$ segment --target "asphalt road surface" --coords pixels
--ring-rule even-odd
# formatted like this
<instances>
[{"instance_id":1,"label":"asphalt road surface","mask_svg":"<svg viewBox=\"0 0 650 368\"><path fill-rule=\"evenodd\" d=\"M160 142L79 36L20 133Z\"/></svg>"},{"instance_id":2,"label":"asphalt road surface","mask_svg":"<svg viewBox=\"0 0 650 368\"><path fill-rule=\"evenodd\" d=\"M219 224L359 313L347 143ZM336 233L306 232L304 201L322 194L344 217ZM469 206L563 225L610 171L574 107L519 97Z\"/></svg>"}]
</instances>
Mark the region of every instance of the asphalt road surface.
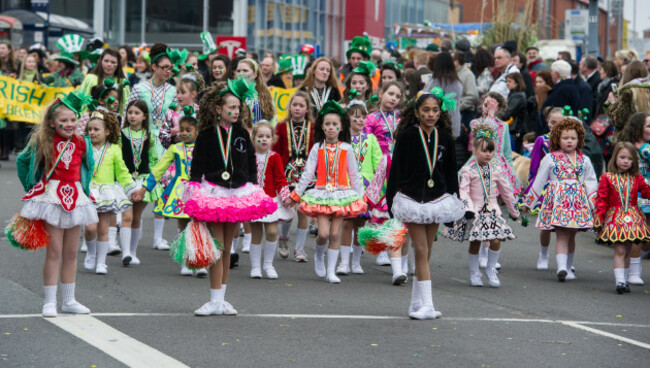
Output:
<instances>
[{"instance_id":1,"label":"asphalt road surface","mask_svg":"<svg viewBox=\"0 0 650 368\"><path fill-rule=\"evenodd\" d=\"M594 233L578 234L576 259L577 281L557 283L553 270L537 272L538 231L513 224L518 238L502 245L501 289L468 287L467 245L440 239L435 245L431 263L435 306L444 316L436 321L412 321L407 316L412 285L392 286L390 267L375 265L374 258L364 254L362 262L366 274L346 276L340 285L330 285L315 276L312 262L301 264L275 257L279 280L250 280L248 255L242 255L239 268L231 272L226 298L240 313L235 317L194 317L192 311L208 301L208 280L180 276L178 267L164 251L152 250L153 221L150 211L143 222L145 230L138 254L143 263L138 267L121 268L120 257L108 257L109 275L101 276L83 270L83 255L79 257L76 298L93 311L88 317L59 314L58 318L44 319L40 316L43 299L41 275L44 251L29 253L10 247L4 237L0 241L0 367L451 367L646 367L650 365L650 286L632 286L632 294L616 295L612 266L612 249L593 243ZM0 219L4 225L20 208L23 191L17 179L13 162L2 162L0 181L2 192ZM175 222L167 221L164 238L172 240L175 234ZM650 261L643 261L645 281L650 282ZM314 237L307 237L308 255L313 258ZM551 268L555 268L554 255L551 251Z\"/></svg>"}]
</instances>

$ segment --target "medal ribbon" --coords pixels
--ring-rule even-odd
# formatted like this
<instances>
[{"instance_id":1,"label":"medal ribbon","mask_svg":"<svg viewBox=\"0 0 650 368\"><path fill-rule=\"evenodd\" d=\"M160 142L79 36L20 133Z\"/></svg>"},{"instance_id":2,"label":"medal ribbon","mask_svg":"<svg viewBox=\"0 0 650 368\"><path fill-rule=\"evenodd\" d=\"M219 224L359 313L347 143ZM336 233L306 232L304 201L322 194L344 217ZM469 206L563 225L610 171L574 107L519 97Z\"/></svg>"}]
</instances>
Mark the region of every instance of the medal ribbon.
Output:
<instances>
[{"instance_id":1,"label":"medal ribbon","mask_svg":"<svg viewBox=\"0 0 650 368\"><path fill-rule=\"evenodd\" d=\"M227 165L230 155L230 150L232 131L233 130L232 126L228 130L228 134L227 139L226 148L224 148L222 136L220 126L217 126L217 131L220 151L224 164L224 170L227 171Z\"/></svg>"},{"instance_id":2,"label":"medal ribbon","mask_svg":"<svg viewBox=\"0 0 650 368\"><path fill-rule=\"evenodd\" d=\"M361 168L361 153L364 141L363 138L363 133L358 134L359 139L359 143L355 146L353 142L353 147L355 150L355 152L357 160L357 164L359 171Z\"/></svg>"},{"instance_id":3,"label":"medal ribbon","mask_svg":"<svg viewBox=\"0 0 650 368\"><path fill-rule=\"evenodd\" d=\"M630 194L631 190L630 185L630 176L626 174L626 186L624 189L620 174L616 174L615 179L615 183L617 188L617 192L622 205L624 206L624 213L627 213L629 205ZM623 190L625 190L625 196L623 196Z\"/></svg>"},{"instance_id":4,"label":"medal ribbon","mask_svg":"<svg viewBox=\"0 0 650 368\"><path fill-rule=\"evenodd\" d=\"M329 96L331 91L331 87L326 86L323 91L322 99L315 88L312 89L311 94L314 99L316 105L319 112L323 105L327 100Z\"/></svg>"},{"instance_id":5,"label":"medal ribbon","mask_svg":"<svg viewBox=\"0 0 650 368\"><path fill-rule=\"evenodd\" d=\"M144 134L143 133L142 141L139 147L137 149L133 140L132 131L129 125L128 130L129 135L128 137L131 144L131 146L133 157L134 170L137 172L139 168L141 161L142 147L143 149L145 138Z\"/></svg>"},{"instance_id":6,"label":"medal ribbon","mask_svg":"<svg viewBox=\"0 0 650 368\"><path fill-rule=\"evenodd\" d=\"M96 160L95 165L93 172L93 177L95 177L98 171L102 164L105 157L106 151L109 146L109 144L107 141L102 148L99 160Z\"/></svg>"},{"instance_id":7,"label":"medal ribbon","mask_svg":"<svg viewBox=\"0 0 650 368\"><path fill-rule=\"evenodd\" d=\"M427 160L427 163L430 175L430 179L432 179L438 153L438 136L437 129L434 128L434 153L433 157L430 156L428 146L426 140L425 142L424 133L421 127L419 129L419 133L421 140L422 144L424 148Z\"/></svg>"},{"instance_id":8,"label":"medal ribbon","mask_svg":"<svg viewBox=\"0 0 650 368\"><path fill-rule=\"evenodd\" d=\"M334 157L332 162L332 166L330 169L329 164L329 158L328 154L327 143L325 143L324 147L324 151L326 170L327 177L326 180L326 184L332 176L333 176L335 171L336 165L340 150L340 142L336 142L336 148Z\"/></svg>"},{"instance_id":9,"label":"medal ribbon","mask_svg":"<svg viewBox=\"0 0 650 368\"><path fill-rule=\"evenodd\" d=\"M264 165L262 169L261 176L260 180L259 185L262 186L264 185L265 177L265 173L269 158L269 155L270 151L267 151L264 161Z\"/></svg>"},{"instance_id":10,"label":"medal ribbon","mask_svg":"<svg viewBox=\"0 0 650 368\"><path fill-rule=\"evenodd\" d=\"M291 135L291 139L292 145L297 156L298 155L300 154L300 150L302 146L303 140L305 135L305 131L308 127L307 128L307 124L306 120L303 124L301 131L299 140L297 146L296 145L295 131L294 130L293 122L290 120Z\"/></svg>"},{"instance_id":11,"label":"medal ribbon","mask_svg":"<svg viewBox=\"0 0 650 368\"><path fill-rule=\"evenodd\" d=\"M574 169L575 170L576 180L579 182L581 182L580 178L578 174L578 166L577 155L577 151L574 151L574 155L573 161L567 154L567 158L571 165Z\"/></svg>"},{"instance_id":12,"label":"medal ribbon","mask_svg":"<svg viewBox=\"0 0 650 368\"><path fill-rule=\"evenodd\" d=\"M388 119L387 117L381 109L379 109L381 115L390 134L391 142L393 142L393 138L395 127L396 114L394 110L392 113L392 125L390 124Z\"/></svg>"},{"instance_id":13,"label":"medal ribbon","mask_svg":"<svg viewBox=\"0 0 650 368\"><path fill-rule=\"evenodd\" d=\"M60 152L54 164L46 176L45 180L46 182L50 179L54 172L58 164L61 160L69 145L72 139L72 137L70 137L63 148Z\"/></svg>"},{"instance_id":14,"label":"medal ribbon","mask_svg":"<svg viewBox=\"0 0 650 368\"><path fill-rule=\"evenodd\" d=\"M183 149L185 157L186 165L185 163L185 168L184 168L187 175L189 178L190 173L189 172L190 170L191 160L190 160L187 148L187 144L185 143L183 143ZM189 144L193 146L195 144L193 143Z\"/></svg>"},{"instance_id":15,"label":"medal ribbon","mask_svg":"<svg viewBox=\"0 0 650 368\"><path fill-rule=\"evenodd\" d=\"M485 198L485 202L488 206L489 204L490 198L489 194L490 190L489 189L491 186L492 168L488 161L488 164L489 176L487 184L486 182L483 175L483 171L481 167L479 166L477 161L476 165L479 173L479 177L481 181L481 184Z\"/></svg>"}]
</instances>

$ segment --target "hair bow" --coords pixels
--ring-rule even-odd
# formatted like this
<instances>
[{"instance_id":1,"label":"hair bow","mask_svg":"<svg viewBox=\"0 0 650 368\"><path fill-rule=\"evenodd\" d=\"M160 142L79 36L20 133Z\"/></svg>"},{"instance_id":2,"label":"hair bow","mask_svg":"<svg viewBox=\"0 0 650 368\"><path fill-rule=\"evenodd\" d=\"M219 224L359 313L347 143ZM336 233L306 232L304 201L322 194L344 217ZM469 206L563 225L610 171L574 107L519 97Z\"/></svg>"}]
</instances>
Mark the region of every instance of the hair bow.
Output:
<instances>
[{"instance_id":1,"label":"hair bow","mask_svg":"<svg viewBox=\"0 0 650 368\"><path fill-rule=\"evenodd\" d=\"M344 110L338 102L331 100L325 103L322 107L319 113L322 116L329 113L334 113L342 116L346 115Z\"/></svg>"}]
</instances>

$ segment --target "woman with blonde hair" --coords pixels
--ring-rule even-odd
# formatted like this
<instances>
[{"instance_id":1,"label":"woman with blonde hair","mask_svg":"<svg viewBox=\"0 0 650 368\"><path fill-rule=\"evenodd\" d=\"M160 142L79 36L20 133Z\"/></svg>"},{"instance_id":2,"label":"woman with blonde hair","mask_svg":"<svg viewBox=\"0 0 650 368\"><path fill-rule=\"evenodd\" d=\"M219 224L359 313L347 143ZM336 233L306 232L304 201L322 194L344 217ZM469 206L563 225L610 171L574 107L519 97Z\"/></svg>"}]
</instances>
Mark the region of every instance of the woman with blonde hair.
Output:
<instances>
[{"instance_id":1,"label":"woman with blonde hair","mask_svg":"<svg viewBox=\"0 0 650 368\"><path fill-rule=\"evenodd\" d=\"M251 59L246 58L246 59L239 60L234 69L235 75L238 77L243 77L255 85L255 89L257 93L256 98L246 98L246 103L250 109L254 124L264 119L274 123L275 115L274 103L267 86L263 79L257 62Z\"/></svg>"},{"instance_id":2,"label":"woman with blonde hair","mask_svg":"<svg viewBox=\"0 0 650 368\"><path fill-rule=\"evenodd\" d=\"M614 135L617 140L630 117L636 112L643 112L650 113L650 83L648 80L648 71L641 61L635 60L628 65L624 72L620 82L620 88L614 93L610 93L606 103L607 107L606 111L612 122L615 128Z\"/></svg>"},{"instance_id":3,"label":"woman with blonde hair","mask_svg":"<svg viewBox=\"0 0 650 368\"><path fill-rule=\"evenodd\" d=\"M304 80L297 89L304 91L309 95L314 107L313 116L317 116L321 108L326 102L332 100L338 102L341 98L336 77L334 74L334 67L329 59L322 57L313 62L312 66L310 67Z\"/></svg>"}]
</instances>

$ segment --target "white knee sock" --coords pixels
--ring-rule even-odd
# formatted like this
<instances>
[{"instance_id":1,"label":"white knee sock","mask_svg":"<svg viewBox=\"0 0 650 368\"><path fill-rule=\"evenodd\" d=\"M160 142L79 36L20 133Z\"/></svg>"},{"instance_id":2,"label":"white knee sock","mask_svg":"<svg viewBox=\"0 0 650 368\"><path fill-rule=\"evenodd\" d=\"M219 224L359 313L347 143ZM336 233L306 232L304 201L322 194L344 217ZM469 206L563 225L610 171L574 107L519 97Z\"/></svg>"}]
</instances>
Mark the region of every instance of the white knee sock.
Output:
<instances>
[{"instance_id":1,"label":"white knee sock","mask_svg":"<svg viewBox=\"0 0 650 368\"><path fill-rule=\"evenodd\" d=\"M139 244L140 239L142 235L142 227L138 228L132 228L131 230L130 251L132 257L135 257L137 253L137 248Z\"/></svg>"},{"instance_id":2,"label":"white knee sock","mask_svg":"<svg viewBox=\"0 0 650 368\"><path fill-rule=\"evenodd\" d=\"M360 265L360 261L362 253L362 247L358 245L353 245L352 248L352 265Z\"/></svg>"},{"instance_id":3,"label":"white knee sock","mask_svg":"<svg viewBox=\"0 0 650 368\"><path fill-rule=\"evenodd\" d=\"M266 241L264 247L264 265L263 267L266 271L266 269L273 268L273 262L275 255L278 242L276 241L274 242Z\"/></svg>"},{"instance_id":4,"label":"white knee sock","mask_svg":"<svg viewBox=\"0 0 650 368\"><path fill-rule=\"evenodd\" d=\"M327 275L335 275L335 269L339 254L339 250L328 249L327 252Z\"/></svg>"},{"instance_id":5,"label":"white knee sock","mask_svg":"<svg viewBox=\"0 0 650 368\"><path fill-rule=\"evenodd\" d=\"M340 248L340 252L341 260L340 264L343 265L349 266L350 262L351 245L341 245Z\"/></svg>"},{"instance_id":6,"label":"white knee sock","mask_svg":"<svg viewBox=\"0 0 650 368\"><path fill-rule=\"evenodd\" d=\"M288 220L290 221L286 221L282 222L281 231L281 237L286 238L290 237L289 236L289 234L292 224L292 220Z\"/></svg>"},{"instance_id":7,"label":"white knee sock","mask_svg":"<svg viewBox=\"0 0 650 368\"><path fill-rule=\"evenodd\" d=\"M625 276L625 269L621 268L614 268L614 272L615 278L617 284L624 284L628 281L627 280Z\"/></svg>"},{"instance_id":8,"label":"white knee sock","mask_svg":"<svg viewBox=\"0 0 650 368\"><path fill-rule=\"evenodd\" d=\"M120 226L121 228L122 213L120 212L119 211L116 215L116 226Z\"/></svg>"},{"instance_id":9,"label":"white knee sock","mask_svg":"<svg viewBox=\"0 0 650 368\"><path fill-rule=\"evenodd\" d=\"M488 247L485 247L483 243L481 243L480 248L479 257L482 258L487 258L488 254Z\"/></svg>"},{"instance_id":10,"label":"white knee sock","mask_svg":"<svg viewBox=\"0 0 650 368\"><path fill-rule=\"evenodd\" d=\"M470 272L475 273L476 271L476 273L480 272L479 269L479 257L478 253L474 254L468 253L469 268Z\"/></svg>"},{"instance_id":11,"label":"white knee sock","mask_svg":"<svg viewBox=\"0 0 650 368\"><path fill-rule=\"evenodd\" d=\"M415 252L413 249L409 249L409 253L408 253L410 268L410 269L413 274L415 271Z\"/></svg>"},{"instance_id":12,"label":"white knee sock","mask_svg":"<svg viewBox=\"0 0 650 368\"><path fill-rule=\"evenodd\" d=\"M237 250L239 241L239 237L237 236L233 238L231 245L231 253L237 253Z\"/></svg>"},{"instance_id":13,"label":"white knee sock","mask_svg":"<svg viewBox=\"0 0 650 368\"><path fill-rule=\"evenodd\" d=\"M624 271L624 279L627 284L628 276L629 278L630 269L631 268L625 268Z\"/></svg>"},{"instance_id":14,"label":"white knee sock","mask_svg":"<svg viewBox=\"0 0 650 368\"><path fill-rule=\"evenodd\" d=\"M252 238L252 234L244 234L243 241L243 248L249 248L251 243Z\"/></svg>"},{"instance_id":15,"label":"white knee sock","mask_svg":"<svg viewBox=\"0 0 650 368\"><path fill-rule=\"evenodd\" d=\"M62 294L63 304L68 304L74 301L75 301L75 283L71 283L67 284L62 283Z\"/></svg>"},{"instance_id":16,"label":"white knee sock","mask_svg":"<svg viewBox=\"0 0 650 368\"><path fill-rule=\"evenodd\" d=\"M304 247L308 231L307 229L302 229L298 228L296 231L296 239L295 250L302 249L304 249Z\"/></svg>"},{"instance_id":17,"label":"white knee sock","mask_svg":"<svg viewBox=\"0 0 650 368\"><path fill-rule=\"evenodd\" d=\"M329 242L327 242L323 245L315 244L315 256L321 258L319 259L323 259L324 258L325 250L327 249L328 245Z\"/></svg>"},{"instance_id":18,"label":"white knee sock","mask_svg":"<svg viewBox=\"0 0 650 368\"><path fill-rule=\"evenodd\" d=\"M574 256L575 253L568 253L567 256L567 264L566 262L567 270L569 270L570 271L573 264Z\"/></svg>"},{"instance_id":19,"label":"white knee sock","mask_svg":"<svg viewBox=\"0 0 650 368\"><path fill-rule=\"evenodd\" d=\"M642 272L642 268L641 259L640 257L638 258L630 258L630 262L629 273L631 275L640 277Z\"/></svg>"},{"instance_id":20,"label":"white knee sock","mask_svg":"<svg viewBox=\"0 0 650 368\"><path fill-rule=\"evenodd\" d=\"M251 244L249 256L250 256L251 268L260 268L261 266L262 247L261 244Z\"/></svg>"},{"instance_id":21,"label":"white knee sock","mask_svg":"<svg viewBox=\"0 0 650 368\"><path fill-rule=\"evenodd\" d=\"M496 263L498 262L499 254L500 256L500 251L492 251L491 249L489 250L488 251L488 261L487 266L492 268L496 268Z\"/></svg>"},{"instance_id":22,"label":"white knee sock","mask_svg":"<svg viewBox=\"0 0 650 368\"><path fill-rule=\"evenodd\" d=\"M109 227L108 230L108 242L110 243L117 244L117 228L115 227Z\"/></svg>"},{"instance_id":23,"label":"white knee sock","mask_svg":"<svg viewBox=\"0 0 650 368\"><path fill-rule=\"evenodd\" d=\"M540 255L545 258L548 258L548 254L549 246L544 246L540 244Z\"/></svg>"},{"instance_id":24,"label":"white knee sock","mask_svg":"<svg viewBox=\"0 0 650 368\"><path fill-rule=\"evenodd\" d=\"M122 258L124 258L128 256L131 256L131 244L132 230L133 229L124 227L120 229L120 241L122 249Z\"/></svg>"},{"instance_id":25,"label":"white knee sock","mask_svg":"<svg viewBox=\"0 0 650 368\"><path fill-rule=\"evenodd\" d=\"M557 266L558 270L567 270L567 258L568 258L567 254L556 254L556 258Z\"/></svg>"},{"instance_id":26,"label":"white knee sock","mask_svg":"<svg viewBox=\"0 0 650 368\"><path fill-rule=\"evenodd\" d=\"M393 276L396 276L402 274L402 262L401 257L398 257L394 258L390 258L390 260Z\"/></svg>"},{"instance_id":27,"label":"white knee sock","mask_svg":"<svg viewBox=\"0 0 650 368\"><path fill-rule=\"evenodd\" d=\"M57 285L52 285L54 286L44 286L44 304L48 304L51 303L56 304Z\"/></svg>"},{"instance_id":28,"label":"white knee sock","mask_svg":"<svg viewBox=\"0 0 650 368\"><path fill-rule=\"evenodd\" d=\"M97 249L97 244L96 246L97 240L97 238L90 240L86 239L87 251L87 255L89 256L96 257Z\"/></svg>"},{"instance_id":29,"label":"white knee sock","mask_svg":"<svg viewBox=\"0 0 650 368\"><path fill-rule=\"evenodd\" d=\"M403 273L406 274L408 271L408 255L405 255L400 257L401 261L401 268Z\"/></svg>"},{"instance_id":30,"label":"white knee sock","mask_svg":"<svg viewBox=\"0 0 650 368\"><path fill-rule=\"evenodd\" d=\"M165 220L163 219L154 218L154 244L157 240L161 240L163 236L163 232L164 228Z\"/></svg>"},{"instance_id":31,"label":"white knee sock","mask_svg":"<svg viewBox=\"0 0 650 368\"><path fill-rule=\"evenodd\" d=\"M109 243L107 242L102 242L98 241L97 244L97 259L96 263L99 264L106 264L106 259L109 247Z\"/></svg>"}]
</instances>

